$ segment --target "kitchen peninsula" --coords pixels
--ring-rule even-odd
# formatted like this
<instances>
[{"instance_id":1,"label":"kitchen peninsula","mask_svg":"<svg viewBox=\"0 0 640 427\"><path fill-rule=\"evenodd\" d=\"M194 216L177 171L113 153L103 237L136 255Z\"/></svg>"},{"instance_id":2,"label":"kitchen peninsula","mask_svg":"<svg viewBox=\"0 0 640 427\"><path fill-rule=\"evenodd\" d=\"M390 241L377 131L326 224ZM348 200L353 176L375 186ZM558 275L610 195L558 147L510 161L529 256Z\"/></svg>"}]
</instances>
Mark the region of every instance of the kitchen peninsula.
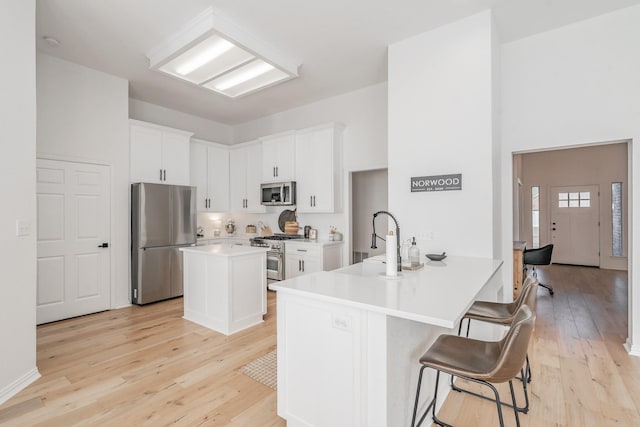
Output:
<instances>
[{"instance_id":1,"label":"kitchen peninsula","mask_svg":"<svg viewBox=\"0 0 640 427\"><path fill-rule=\"evenodd\" d=\"M181 248L184 260L184 318L224 334L229 335L262 322L266 309L266 248L227 244L201 246Z\"/></svg>"},{"instance_id":2,"label":"kitchen peninsula","mask_svg":"<svg viewBox=\"0 0 640 427\"><path fill-rule=\"evenodd\" d=\"M459 320L474 300L502 300L501 260L450 256L441 262L427 262L423 269L416 271L404 271L398 279L384 278L385 265L381 263L361 263L330 272L320 272L272 284L270 288L278 291L277 328L278 364L278 415L286 419L289 426L371 426L410 425L419 366L418 359L441 333L453 333ZM423 381L421 408L431 399L434 375L427 373ZM498 338L499 330L474 327L473 332L476 337L480 334L485 338ZM441 387L442 398L448 391L448 387Z\"/></svg>"}]
</instances>

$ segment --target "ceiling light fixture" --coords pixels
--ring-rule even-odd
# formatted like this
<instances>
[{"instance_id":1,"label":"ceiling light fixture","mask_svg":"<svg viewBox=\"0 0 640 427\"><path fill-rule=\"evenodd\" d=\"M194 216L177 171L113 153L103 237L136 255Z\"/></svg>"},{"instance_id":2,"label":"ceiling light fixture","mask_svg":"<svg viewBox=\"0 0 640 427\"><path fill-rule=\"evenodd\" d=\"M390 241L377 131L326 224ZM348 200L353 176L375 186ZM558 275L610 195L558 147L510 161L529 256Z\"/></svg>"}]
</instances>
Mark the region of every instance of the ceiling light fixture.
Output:
<instances>
[{"instance_id":1,"label":"ceiling light fixture","mask_svg":"<svg viewBox=\"0 0 640 427\"><path fill-rule=\"evenodd\" d=\"M151 69L162 72L233 98L243 96L298 76L299 61L288 57L218 14L210 7L188 23L185 27L170 37L163 43L148 54Z\"/></svg>"}]
</instances>

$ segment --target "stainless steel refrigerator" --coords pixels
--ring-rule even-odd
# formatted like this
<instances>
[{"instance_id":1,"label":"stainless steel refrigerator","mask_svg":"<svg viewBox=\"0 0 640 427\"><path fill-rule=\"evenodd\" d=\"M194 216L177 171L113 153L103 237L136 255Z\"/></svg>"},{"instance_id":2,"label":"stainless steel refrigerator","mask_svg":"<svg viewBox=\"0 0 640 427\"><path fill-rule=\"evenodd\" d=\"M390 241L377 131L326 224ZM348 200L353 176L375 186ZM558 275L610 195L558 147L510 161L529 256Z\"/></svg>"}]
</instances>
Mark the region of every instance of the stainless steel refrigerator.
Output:
<instances>
[{"instance_id":1,"label":"stainless steel refrigerator","mask_svg":"<svg viewBox=\"0 0 640 427\"><path fill-rule=\"evenodd\" d=\"M141 305L183 295L183 265L180 247L193 246L196 242L196 187L143 183L134 183L132 187L131 211L132 239L131 265L132 277L132 303Z\"/></svg>"}]
</instances>

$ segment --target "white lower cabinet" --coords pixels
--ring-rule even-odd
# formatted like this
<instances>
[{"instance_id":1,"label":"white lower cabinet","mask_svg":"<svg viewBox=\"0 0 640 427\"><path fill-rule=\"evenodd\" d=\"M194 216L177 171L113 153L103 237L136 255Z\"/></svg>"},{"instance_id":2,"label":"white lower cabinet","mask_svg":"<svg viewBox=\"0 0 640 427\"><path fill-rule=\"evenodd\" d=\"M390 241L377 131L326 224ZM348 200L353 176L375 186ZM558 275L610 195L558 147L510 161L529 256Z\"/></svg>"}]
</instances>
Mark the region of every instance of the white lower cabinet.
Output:
<instances>
[{"instance_id":1,"label":"white lower cabinet","mask_svg":"<svg viewBox=\"0 0 640 427\"><path fill-rule=\"evenodd\" d=\"M278 415L286 419L288 426L324 426L339 427L372 426L377 427L386 424L386 418L367 419L367 387L385 389L386 383L370 385L365 382L369 365L366 341L362 339L362 330L367 331L366 315L359 310L335 304L330 304L285 293L278 293L277 309L278 325L277 343L278 383ZM386 374L384 367L376 366L382 371L381 378Z\"/></svg>"},{"instance_id":2,"label":"white lower cabinet","mask_svg":"<svg viewBox=\"0 0 640 427\"><path fill-rule=\"evenodd\" d=\"M286 242L285 247L285 279L293 278L300 275L321 271L330 271L342 267L342 253L343 243L324 244L320 243L296 242Z\"/></svg>"},{"instance_id":3,"label":"white lower cabinet","mask_svg":"<svg viewBox=\"0 0 640 427\"><path fill-rule=\"evenodd\" d=\"M266 305L266 251L255 251L256 248L250 248L235 250L235 246L225 245L217 249L199 248L183 248L184 306L184 318L221 333L229 335L262 322L267 310Z\"/></svg>"}]
</instances>

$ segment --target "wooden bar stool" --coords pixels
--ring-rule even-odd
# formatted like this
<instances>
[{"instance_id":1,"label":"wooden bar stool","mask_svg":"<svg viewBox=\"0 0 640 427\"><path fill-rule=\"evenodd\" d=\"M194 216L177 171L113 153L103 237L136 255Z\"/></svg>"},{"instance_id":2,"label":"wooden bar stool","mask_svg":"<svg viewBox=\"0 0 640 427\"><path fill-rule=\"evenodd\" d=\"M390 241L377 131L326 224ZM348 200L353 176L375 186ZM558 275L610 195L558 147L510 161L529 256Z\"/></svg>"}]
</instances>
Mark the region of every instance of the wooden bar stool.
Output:
<instances>
[{"instance_id":1,"label":"wooden bar stool","mask_svg":"<svg viewBox=\"0 0 640 427\"><path fill-rule=\"evenodd\" d=\"M474 382L485 385L494 391L500 426L505 427L502 412L502 403L497 388L492 384L509 382L513 408L517 426L520 426L516 400L512 381L521 370L524 364L530 339L534 328L535 314L524 303L516 313L510 329L501 341L484 341L452 335L441 335L420 359L421 367L419 375L411 427L417 427L421 425L429 411L432 410L432 418L435 423L441 426L450 426L437 418L435 412L440 372L447 373ZM416 420L422 377L425 368L431 368L436 370L436 378L434 396L416 425Z\"/></svg>"}]
</instances>

